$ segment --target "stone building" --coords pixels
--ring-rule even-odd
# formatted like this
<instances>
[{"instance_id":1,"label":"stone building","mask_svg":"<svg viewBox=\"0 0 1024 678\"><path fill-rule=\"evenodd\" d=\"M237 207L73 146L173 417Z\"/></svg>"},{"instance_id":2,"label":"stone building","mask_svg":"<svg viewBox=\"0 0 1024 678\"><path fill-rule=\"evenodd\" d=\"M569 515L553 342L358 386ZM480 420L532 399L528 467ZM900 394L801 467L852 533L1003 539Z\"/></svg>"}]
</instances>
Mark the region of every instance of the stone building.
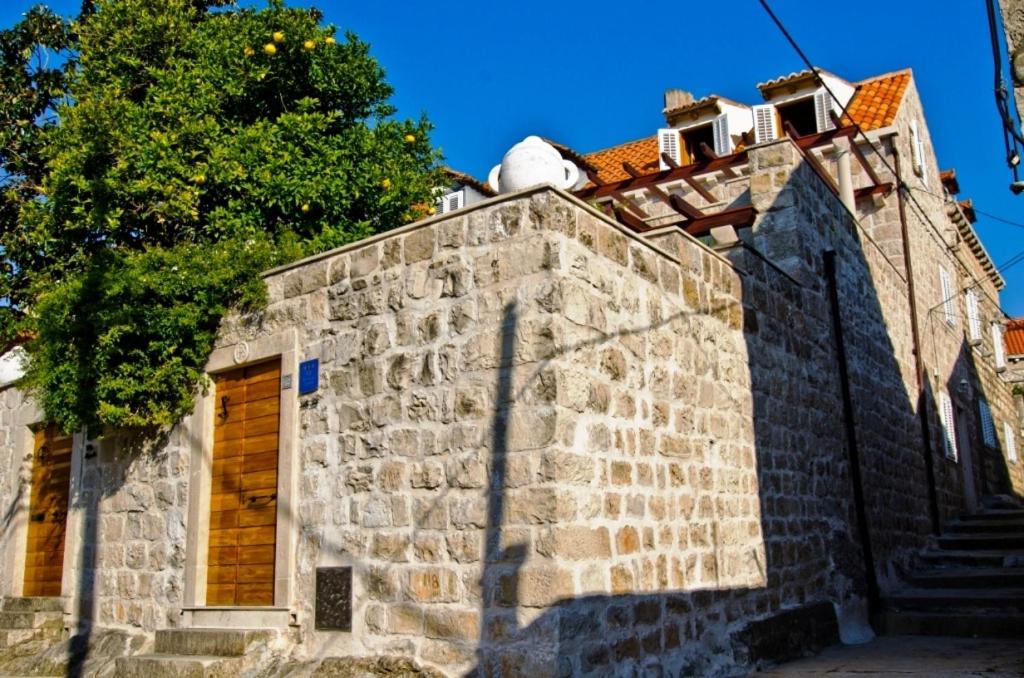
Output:
<instances>
[{"instance_id":1,"label":"stone building","mask_svg":"<svg viewBox=\"0 0 1024 678\"><path fill-rule=\"evenodd\" d=\"M721 674L822 646L900 624L900 613L884 605L940 523L980 504L984 496L1024 494L1024 475L1015 458L1012 392L1003 378L1001 279L973 230L970 203L959 199L955 173L939 172L911 72L902 71L855 83L808 70L764 83L757 106L675 92L666 98L666 127L646 138L587 155L537 140L523 142L531 161L523 166L511 151L488 184L452 176L481 199L443 206L437 216L265 273L269 303L260 313L227 318L207 368L213 383L191 414L159 441L55 432L9 376L0 397L0 596L0 671L57 669L73 650L86 673L130 676L251 674L344 675L346 670L501 675Z\"/></svg>"}]
</instances>

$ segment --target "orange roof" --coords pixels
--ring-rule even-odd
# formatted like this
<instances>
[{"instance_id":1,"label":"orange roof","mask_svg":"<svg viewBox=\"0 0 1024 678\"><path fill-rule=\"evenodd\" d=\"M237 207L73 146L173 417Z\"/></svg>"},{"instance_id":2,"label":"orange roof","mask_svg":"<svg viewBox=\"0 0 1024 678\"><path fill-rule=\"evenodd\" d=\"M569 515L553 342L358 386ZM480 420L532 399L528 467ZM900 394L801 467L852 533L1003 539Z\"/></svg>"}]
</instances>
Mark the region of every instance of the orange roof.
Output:
<instances>
[{"instance_id":1,"label":"orange roof","mask_svg":"<svg viewBox=\"0 0 1024 678\"><path fill-rule=\"evenodd\" d=\"M1004 333L1006 353L1009 355L1024 355L1024 318L1011 319L1007 324Z\"/></svg>"},{"instance_id":2,"label":"orange roof","mask_svg":"<svg viewBox=\"0 0 1024 678\"><path fill-rule=\"evenodd\" d=\"M857 91L847 109L848 117L857 122L865 132L890 126L894 121L904 94L911 77L910 68L866 80L858 84Z\"/></svg>"},{"instance_id":3,"label":"orange roof","mask_svg":"<svg viewBox=\"0 0 1024 678\"><path fill-rule=\"evenodd\" d=\"M868 79L857 84L857 89L848 107L844 123L848 124L851 117L865 131L880 129L892 125L911 77L910 68ZM646 174L659 170L657 136L652 136L591 153L583 156L598 168L600 178L607 182L616 182L630 177L622 168L622 162L628 162L635 168ZM780 82L812 75L811 71L803 71L759 86L775 86ZM695 104L710 99L706 96Z\"/></svg>"},{"instance_id":4,"label":"orange roof","mask_svg":"<svg viewBox=\"0 0 1024 678\"><path fill-rule=\"evenodd\" d=\"M658 157L658 144L656 135L648 137L585 155L584 157L598 169L599 178L607 182L615 182L628 179L630 175L622 168L622 163L627 162L642 173L647 173L659 170Z\"/></svg>"}]
</instances>

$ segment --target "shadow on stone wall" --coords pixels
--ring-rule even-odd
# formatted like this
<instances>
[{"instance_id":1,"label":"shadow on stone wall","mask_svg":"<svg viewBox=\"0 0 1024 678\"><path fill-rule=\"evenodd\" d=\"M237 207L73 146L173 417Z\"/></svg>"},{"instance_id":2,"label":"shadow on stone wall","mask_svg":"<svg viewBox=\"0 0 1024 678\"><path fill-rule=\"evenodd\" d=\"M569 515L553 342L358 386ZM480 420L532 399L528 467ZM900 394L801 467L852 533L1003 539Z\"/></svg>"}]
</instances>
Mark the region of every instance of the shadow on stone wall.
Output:
<instances>
[{"instance_id":1,"label":"shadow on stone wall","mask_svg":"<svg viewBox=\"0 0 1024 678\"><path fill-rule=\"evenodd\" d=\"M486 557L482 572L481 630L474 675L605 675L632 671L652 675L714 675L747 666L796 657L838 641L837 610L866 622L869 591L865 550L874 551L874 579L886 580L905 559L924 544L929 531L925 454L912 393L908 392L888 323L900 321L897 304L884 311L863 247L869 247L837 199L808 177L779 188L778 199L766 210L753 243L771 252L774 239L803 240L796 255L808 268L802 284L743 249L733 250L732 259L747 272L743 285L744 330L753 400L753 425L761 527L766 556L764 586L585 596L561 600L545 609L522 608L516 578L527 555L526 543L501 549L506 421L516 398L508 398L512 378L516 317L515 306L507 306L501 341L503 359L492 436L494 454L489 497ZM836 249L840 331L844 334L852 410L844 413L837 364L839 357L822 262L827 249ZM859 451L860 488L853 486L850 442ZM858 493L868 533L857 532ZM842 435L846 416L852 417L853 439ZM615 343L622 334L608 334L601 342ZM572 345L558 350L563 356L581 348ZM792 173L812 171L804 162ZM886 265L876 253L873 266ZM782 225L795 220L801 230Z\"/></svg>"}]
</instances>

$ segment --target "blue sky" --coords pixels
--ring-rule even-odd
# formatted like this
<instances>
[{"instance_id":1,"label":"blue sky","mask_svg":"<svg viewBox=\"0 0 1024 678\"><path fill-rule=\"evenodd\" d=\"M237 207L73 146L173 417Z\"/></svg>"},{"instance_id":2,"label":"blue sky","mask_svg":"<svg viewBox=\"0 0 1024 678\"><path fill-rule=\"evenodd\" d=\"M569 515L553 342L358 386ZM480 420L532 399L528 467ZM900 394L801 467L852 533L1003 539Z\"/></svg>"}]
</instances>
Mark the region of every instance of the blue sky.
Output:
<instances>
[{"instance_id":1,"label":"blue sky","mask_svg":"<svg viewBox=\"0 0 1024 678\"><path fill-rule=\"evenodd\" d=\"M428 3L325 0L310 3L291 0L288 5L314 4L323 10L326 21L359 34L387 70L400 115L416 116L425 111L435 125L434 142L444 149L448 164L483 178L511 145L530 133L550 137L581 151L590 151L652 134L660 125L663 90L677 86L701 96L711 92L755 104L759 99L755 83L802 68L802 63L755 0L724 2L629 2L545 3L523 0L503 6L480 3ZM852 81L909 66L913 69L942 168L956 167L963 197L971 197L978 209L1024 225L1024 195L1012 196L992 93L992 64L984 2L956 0L862 0L857 3L810 3L805 0L776 0L771 4L816 64ZM1024 250L1024 227L1003 224L980 213L976 227L997 266ZM1008 268L1002 306L1013 316L1024 316L1024 265ZM5 0L0 8L0 25L9 26L35 1ZM79 0L56 0L47 4L63 13L75 13Z\"/></svg>"}]
</instances>

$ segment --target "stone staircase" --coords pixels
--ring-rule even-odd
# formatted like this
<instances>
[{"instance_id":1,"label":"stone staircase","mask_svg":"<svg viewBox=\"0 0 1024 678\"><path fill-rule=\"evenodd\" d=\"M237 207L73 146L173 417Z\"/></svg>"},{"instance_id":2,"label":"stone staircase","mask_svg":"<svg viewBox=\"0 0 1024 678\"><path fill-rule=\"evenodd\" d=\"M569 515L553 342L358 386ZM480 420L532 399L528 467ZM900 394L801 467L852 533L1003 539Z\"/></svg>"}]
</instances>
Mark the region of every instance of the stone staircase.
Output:
<instances>
[{"instance_id":1,"label":"stone staircase","mask_svg":"<svg viewBox=\"0 0 1024 678\"><path fill-rule=\"evenodd\" d=\"M154 653L116 659L115 677L120 678L207 678L238 677L253 669L269 643L278 635L274 630L191 628L156 631Z\"/></svg>"},{"instance_id":2,"label":"stone staircase","mask_svg":"<svg viewBox=\"0 0 1024 678\"><path fill-rule=\"evenodd\" d=\"M883 627L886 633L896 635L934 635L975 637L1024 638L1024 509L991 509L961 517L946 524L943 534L935 540L933 546L919 555L915 569L906 576L904 586L890 593L883 601Z\"/></svg>"}]
</instances>

